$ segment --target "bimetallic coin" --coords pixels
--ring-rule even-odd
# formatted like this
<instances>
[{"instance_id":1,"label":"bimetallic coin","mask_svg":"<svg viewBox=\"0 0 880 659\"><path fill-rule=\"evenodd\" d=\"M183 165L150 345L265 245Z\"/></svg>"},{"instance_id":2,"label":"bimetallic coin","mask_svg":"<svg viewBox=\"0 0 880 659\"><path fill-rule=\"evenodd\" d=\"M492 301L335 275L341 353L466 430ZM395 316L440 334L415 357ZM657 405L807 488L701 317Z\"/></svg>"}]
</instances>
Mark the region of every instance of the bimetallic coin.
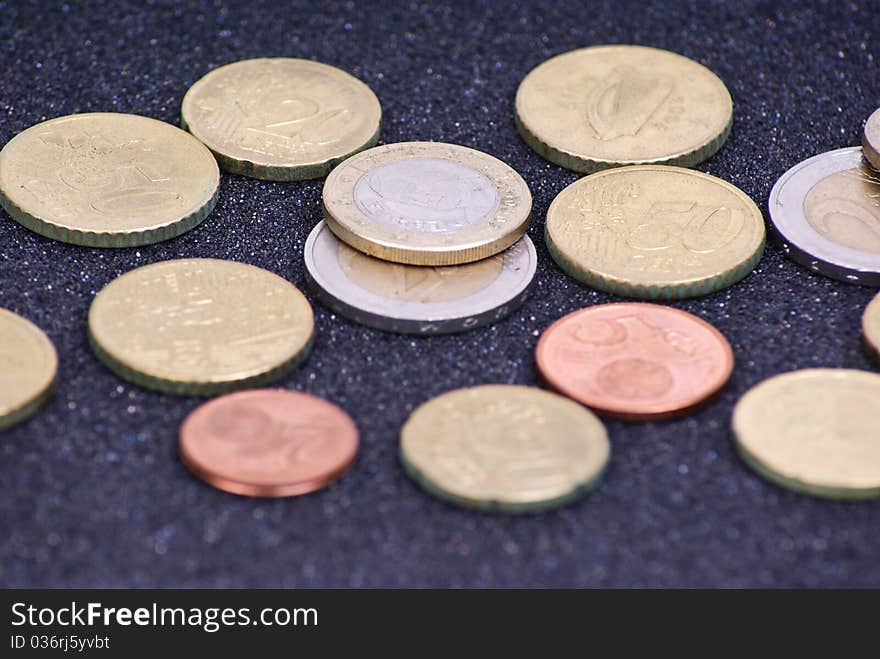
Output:
<instances>
[{"instance_id":1,"label":"bimetallic coin","mask_svg":"<svg viewBox=\"0 0 880 659\"><path fill-rule=\"evenodd\" d=\"M880 294L877 294L866 308L862 320L862 330L864 341L870 353L880 361Z\"/></svg>"},{"instance_id":2,"label":"bimetallic coin","mask_svg":"<svg viewBox=\"0 0 880 659\"><path fill-rule=\"evenodd\" d=\"M401 431L400 457L407 473L431 494L461 506L499 512L535 512L564 505L596 487L610 456L610 446L604 426L593 414L581 406L558 395L535 388L511 385L486 385L449 392L423 404L413 412Z\"/></svg>"},{"instance_id":3,"label":"bimetallic coin","mask_svg":"<svg viewBox=\"0 0 880 659\"><path fill-rule=\"evenodd\" d=\"M622 296L653 299L675 299L705 295L729 286L746 276L761 259L765 240L765 228L761 212L748 196L730 183L701 172L676 167L656 166L634 166L600 172L580 179L563 190L549 206L545 228L547 246L556 263L571 276L592 287Z\"/></svg>"},{"instance_id":4,"label":"bimetallic coin","mask_svg":"<svg viewBox=\"0 0 880 659\"><path fill-rule=\"evenodd\" d=\"M93 247L129 247L158 242L180 235L200 223L214 207L219 189L219 169L211 153L191 135L169 124L142 116L108 113L94 113L65 116L35 125L10 140L0 153L0 203L12 218L32 231L59 241Z\"/></svg>"},{"instance_id":5,"label":"bimetallic coin","mask_svg":"<svg viewBox=\"0 0 880 659\"><path fill-rule=\"evenodd\" d=\"M323 177L339 162L353 154L376 143L380 131L381 109L378 99L369 87L356 78L332 66L312 61L290 58L241 60L215 69L196 82L185 95L181 109L182 125L210 148L225 171L268 180L299 180Z\"/></svg>"},{"instance_id":6,"label":"bimetallic coin","mask_svg":"<svg viewBox=\"0 0 880 659\"><path fill-rule=\"evenodd\" d=\"M733 372L734 358L732 349L722 334L707 322L689 313L668 307L644 303L618 303L588 307L564 316L544 331L536 347L536 361L542 377L555 389L604 415L629 420L653 420L683 415L708 401L724 387Z\"/></svg>"},{"instance_id":7,"label":"bimetallic coin","mask_svg":"<svg viewBox=\"0 0 880 659\"><path fill-rule=\"evenodd\" d=\"M770 194L769 207L771 220L782 241L786 254L795 261L821 274L841 281L880 287L880 175L865 165L860 147L849 147L828 152L809 158L787 171L775 184Z\"/></svg>"},{"instance_id":8,"label":"bimetallic coin","mask_svg":"<svg viewBox=\"0 0 880 659\"><path fill-rule=\"evenodd\" d=\"M501 252L523 236L528 226L532 200L527 184L512 168L492 156L463 146L439 143L413 142L392 144L374 148L354 156L338 166L328 177L323 188L324 217L329 227L339 238L359 251L385 260L416 265L453 265L480 260Z\"/></svg>"},{"instance_id":9,"label":"bimetallic coin","mask_svg":"<svg viewBox=\"0 0 880 659\"><path fill-rule=\"evenodd\" d=\"M312 231L305 244L305 262L310 282L317 296L330 308L360 323L380 329L403 333L424 334L452 333L471 329L500 320L520 305L527 296L537 267L537 255L533 244L527 236L500 254L473 263L455 266L414 266L388 262L361 253L338 240L322 221Z\"/></svg>"},{"instance_id":10,"label":"bimetallic coin","mask_svg":"<svg viewBox=\"0 0 880 659\"><path fill-rule=\"evenodd\" d=\"M521 83L516 96L516 118L519 131L525 142L541 156L564 167L580 172L591 172L620 165L656 163L690 166L707 159L721 148L731 129L733 107L730 95L723 82L706 67L675 53L641 46L611 45L579 49L549 59L532 70Z\"/></svg>"},{"instance_id":11,"label":"bimetallic coin","mask_svg":"<svg viewBox=\"0 0 880 659\"><path fill-rule=\"evenodd\" d=\"M58 362L56 350L48 337L37 327L27 320L7 310L0 308L0 430L10 427L33 414L50 395L57 371Z\"/></svg>"},{"instance_id":12,"label":"bimetallic coin","mask_svg":"<svg viewBox=\"0 0 880 659\"><path fill-rule=\"evenodd\" d=\"M92 346L98 357L119 376L142 386L172 393L190 395L211 395L238 388L251 387L279 379L304 359L311 345L314 321L311 307L300 291L285 279L260 268L236 262L213 259L181 259L161 262L135 269L112 281L94 299L89 312L89 332Z\"/></svg>"},{"instance_id":13,"label":"bimetallic coin","mask_svg":"<svg viewBox=\"0 0 880 659\"><path fill-rule=\"evenodd\" d=\"M216 488L235 494L257 497L285 497L306 494L325 487L342 476L352 465L358 449L358 431L352 419L336 405L312 395L279 389L238 392L212 400L195 409L185 420L180 429L180 453L182 460L192 473Z\"/></svg>"},{"instance_id":14,"label":"bimetallic coin","mask_svg":"<svg viewBox=\"0 0 880 659\"><path fill-rule=\"evenodd\" d=\"M806 369L778 375L762 382L748 391L735 406L732 422L736 444L744 460L762 476L786 488L822 497L837 499L863 499L880 497L880 433L878 429L878 412L880 408L880 375L850 369Z\"/></svg>"},{"instance_id":15,"label":"bimetallic coin","mask_svg":"<svg viewBox=\"0 0 880 659\"><path fill-rule=\"evenodd\" d=\"M876 170L880 170L880 108L870 115L864 126L862 146L863 154L868 163Z\"/></svg>"}]
</instances>

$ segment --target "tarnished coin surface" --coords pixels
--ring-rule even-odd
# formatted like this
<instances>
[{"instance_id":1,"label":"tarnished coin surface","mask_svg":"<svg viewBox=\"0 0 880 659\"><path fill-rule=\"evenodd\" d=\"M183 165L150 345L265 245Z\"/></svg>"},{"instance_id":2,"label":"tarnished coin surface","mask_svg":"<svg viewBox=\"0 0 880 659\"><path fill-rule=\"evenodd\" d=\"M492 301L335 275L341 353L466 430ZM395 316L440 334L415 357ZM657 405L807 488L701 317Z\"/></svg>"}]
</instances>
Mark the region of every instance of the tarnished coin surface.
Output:
<instances>
[{"instance_id":1,"label":"tarnished coin surface","mask_svg":"<svg viewBox=\"0 0 880 659\"><path fill-rule=\"evenodd\" d=\"M880 294L877 294L872 300L865 309L862 320L862 331L865 342L868 349L874 357L880 360Z\"/></svg>"},{"instance_id":2,"label":"tarnished coin surface","mask_svg":"<svg viewBox=\"0 0 880 659\"><path fill-rule=\"evenodd\" d=\"M12 218L32 231L59 241L93 247L128 247L158 242L184 233L205 219L215 205L219 186L219 171L214 157L200 142L187 133L166 123L142 116L110 113L93 113L60 117L33 126L10 140L0 152L0 203Z\"/></svg>"},{"instance_id":3,"label":"tarnished coin surface","mask_svg":"<svg viewBox=\"0 0 880 659\"><path fill-rule=\"evenodd\" d=\"M113 280L94 299L89 312L89 331L92 346L99 358L118 375L141 386L177 394L208 395L261 384L279 379L303 360L311 345L314 321L311 306L299 290L285 279L263 269L237 262L213 259L180 259L161 262L137 268Z\"/></svg>"},{"instance_id":4,"label":"tarnished coin surface","mask_svg":"<svg viewBox=\"0 0 880 659\"><path fill-rule=\"evenodd\" d=\"M463 146L439 143L413 142L384 145L359 153L338 166L327 178L323 191L324 216L330 229L342 240L359 251L385 260L416 265L454 265L487 258L502 251L520 239L528 227L532 198L526 182L508 165L489 155Z\"/></svg>"},{"instance_id":5,"label":"tarnished coin surface","mask_svg":"<svg viewBox=\"0 0 880 659\"><path fill-rule=\"evenodd\" d=\"M806 369L782 374L763 381L748 391L735 406L732 422L736 444L743 459L761 475L786 488L818 496L837 499L880 498L880 433L878 429L878 412L880 408L880 375L851 369Z\"/></svg>"},{"instance_id":6,"label":"tarnished coin surface","mask_svg":"<svg viewBox=\"0 0 880 659\"><path fill-rule=\"evenodd\" d=\"M587 307L563 317L544 331L536 347L536 361L542 377L555 389L605 415L630 420L651 420L678 416L690 412L720 391L730 378L734 364L733 350L722 334L707 322L689 313L665 306L643 303L618 303Z\"/></svg>"},{"instance_id":7,"label":"tarnished coin surface","mask_svg":"<svg viewBox=\"0 0 880 659\"><path fill-rule=\"evenodd\" d=\"M621 165L652 163L691 166L707 159L721 148L729 133L732 122L733 103L726 86L715 74L697 62L668 51L633 45L607 45L574 50L549 59L532 70L521 83L516 96L516 116L519 132L528 145L543 157L566 168L581 172L590 172Z\"/></svg>"},{"instance_id":8,"label":"tarnished coin surface","mask_svg":"<svg viewBox=\"0 0 880 659\"><path fill-rule=\"evenodd\" d=\"M782 241L787 255L797 262L823 275L846 282L880 287L880 175L864 163L861 149L856 146L831 151L809 158L787 171L775 184L770 194L769 207L771 220Z\"/></svg>"},{"instance_id":9,"label":"tarnished coin surface","mask_svg":"<svg viewBox=\"0 0 880 659\"><path fill-rule=\"evenodd\" d=\"M216 488L236 494L257 497L285 497L305 494L325 487L342 476L352 465L358 449L358 431L350 416L337 406L323 399L304 393L275 389L265 389L231 393L210 401L195 409L186 419L180 429L180 457L193 474Z\"/></svg>"},{"instance_id":10,"label":"tarnished coin surface","mask_svg":"<svg viewBox=\"0 0 880 659\"><path fill-rule=\"evenodd\" d=\"M755 203L743 192L728 182L703 173L678 167L656 166L634 166L600 172L578 180L560 192L548 209L545 231L547 245L556 263L571 276L592 287L623 296L653 299L674 299L705 295L729 286L746 276L761 259L765 238L764 220Z\"/></svg>"},{"instance_id":11,"label":"tarnished coin surface","mask_svg":"<svg viewBox=\"0 0 880 659\"><path fill-rule=\"evenodd\" d=\"M870 115L865 124L863 131L863 139L862 143L863 155L871 166L876 170L880 170L880 109L878 109Z\"/></svg>"},{"instance_id":12,"label":"tarnished coin surface","mask_svg":"<svg viewBox=\"0 0 880 659\"><path fill-rule=\"evenodd\" d=\"M458 266L412 266L380 260L357 251L335 237L323 221L312 231L305 244L305 262L310 283L318 296L327 306L360 323L380 329L403 333L424 334L450 333L472 329L501 319L519 306L527 296L536 270L538 256L528 235L503 252L487 259Z\"/></svg>"},{"instance_id":13,"label":"tarnished coin surface","mask_svg":"<svg viewBox=\"0 0 880 659\"><path fill-rule=\"evenodd\" d=\"M610 446L604 426L597 417L577 403L541 389L511 385L486 385L448 392L425 403L415 410L401 430L400 456L407 473L431 494L464 507L503 512L533 512L561 506L579 497L596 486L610 457Z\"/></svg>"},{"instance_id":14,"label":"tarnished coin surface","mask_svg":"<svg viewBox=\"0 0 880 659\"><path fill-rule=\"evenodd\" d=\"M340 69L313 61L291 58L271 58L238 61L215 69L196 82L185 95L181 108L182 124L214 152L223 170L266 180L299 180L323 177L339 162L352 154L376 143L380 130L381 108L377 97L367 85Z\"/></svg>"},{"instance_id":15,"label":"tarnished coin surface","mask_svg":"<svg viewBox=\"0 0 880 659\"><path fill-rule=\"evenodd\" d=\"M7 428L23 420L35 412L50 394L56 375L58 363L57 353L49 338L37 327L29 321L8 310L0 308L0 430Z\"/></svg>"}]
</instances>

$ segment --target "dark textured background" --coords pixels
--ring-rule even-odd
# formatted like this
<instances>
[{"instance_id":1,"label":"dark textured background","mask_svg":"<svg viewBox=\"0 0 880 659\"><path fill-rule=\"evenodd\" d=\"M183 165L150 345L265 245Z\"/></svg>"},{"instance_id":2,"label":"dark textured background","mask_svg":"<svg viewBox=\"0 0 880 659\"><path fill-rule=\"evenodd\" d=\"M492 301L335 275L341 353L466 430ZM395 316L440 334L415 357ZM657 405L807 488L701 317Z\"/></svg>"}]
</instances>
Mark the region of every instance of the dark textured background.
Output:
<instances>
[{"instance_id":1,"label":"dark textured background","mask_svg":"<svg viewBox=\"0 0 880 659\"><path fill-rule=\"evenodd\" d=\"M304 288L302 247L309 230L320 218L320 182L270 183L224 175L219 204L205 223L180 238L146 248L99 251L53 243L0 216L0 302L46 329L60 351L61 364L56 395L38 415L0 438L0 583L9 586L709 586L880 585L880 503L830 503L790 493L760 480L736 457L728 431L732 405L747 388L770 375L795 368L824 365L876 369L860 348L859 316L874 291L827 280L786 260L775 243L752 275L732 289L675 305L706 318L728 335L738 364L726 393L710 407L684 420L652 424L607 423L614 447L611 466L599 491L556 513L516 518L470 513L431 499L406 478L396 458L398 429L416 405L448 389L490 382L537 384L532 350L541 330L568 311L613 299L578 285L553 266L542 240L544 215L551 199L577 176L540 159L517 138L512 117L515 88L529 69L551 55L592 43L627 42L670 48L708 65L728 84L735 102L735 124L728 144L700 169L737 184L764 208L771 185L785 170L811 154L858 143L861 123L880 102L880 1L835 2L727 2L383 3L90 3L0 2L0 145L35 122L65 114L90 111L132 112L178 123L180 100L190 84L220 63L257 56L291 56L318 59L350 71L374 88L384 108L382 141L441 140L475 147L505 160L522 174L535 194L531 234L541 257L533 296L520 312L489 328L446 338L412 338L365 329L317 307L317 338L313 355L284 385L326 397L348 409L362 430L362 448L354 471L329 490L292 500L251 500L218 492L190 476L176 456L176 427L199 400L148 393L122 382L100 365L86 346L85 318L94 294L114 277L136 266L174 257L207 256L240 260L272 270Z\"/></svg>"}]
</instances>

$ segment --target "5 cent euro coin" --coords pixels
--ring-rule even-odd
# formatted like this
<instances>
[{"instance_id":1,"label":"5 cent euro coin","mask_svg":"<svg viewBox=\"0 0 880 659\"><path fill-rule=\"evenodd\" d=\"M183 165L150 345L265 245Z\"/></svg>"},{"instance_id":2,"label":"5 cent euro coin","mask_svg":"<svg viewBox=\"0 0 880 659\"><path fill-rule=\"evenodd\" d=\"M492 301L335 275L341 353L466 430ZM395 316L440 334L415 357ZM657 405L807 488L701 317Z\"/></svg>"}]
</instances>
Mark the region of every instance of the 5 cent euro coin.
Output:
<instances>
[{"instance_id":1,"label":"5 cent euro coin","mask_svg":"<svg viewBox=\"0 0 880 659\"><path fill-rule=\"evenodd\" d=\"M323 189L324 216L328 226L338 238L361 252L385 260L414 265L444 266L471 262L490 257L508 248L522 237L528 226L532 202L530 189L516 171L498 159L476 150L453 144L422 142L387 144L365 151L344 161L328 176Z\"/></svg>"}]
</instances>

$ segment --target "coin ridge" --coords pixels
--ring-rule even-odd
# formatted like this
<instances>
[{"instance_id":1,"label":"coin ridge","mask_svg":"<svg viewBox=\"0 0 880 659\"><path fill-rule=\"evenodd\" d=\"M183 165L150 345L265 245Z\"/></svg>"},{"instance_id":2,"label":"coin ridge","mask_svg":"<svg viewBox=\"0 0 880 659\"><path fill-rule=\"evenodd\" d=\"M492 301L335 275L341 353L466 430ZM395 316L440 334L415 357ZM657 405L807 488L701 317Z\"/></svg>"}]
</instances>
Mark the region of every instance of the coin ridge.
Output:
<instances>
[{"instance_id":1,"label":"coin ridge","mask_svg":"<svg viewBox=\"0 0 880 659\"><path fill-rule=\"evenodd\" d=\"M700 171L666 165L633 165L611 171L607 170L579 179L560 191L548 207L544 230L545 243L554 262L567 274L576 280L593 288L624 297L652 300L677 300L708 295L729 287L747 277L762 259L766 243L766 223L760 210L752 199L743 191L731 183ZM745 259L719 274L682 280L672 283L647 283L590 270L565 254L561 247L554 242L550 234L549 218L559 198L569 189L594 175L602 176L630 170L647 171L672 171L695 176L721 185L743 199L747 206L756 210L761 222L762 236L755 250Z\"/></svg>"},{"instance_id":2,"label":"coin ridge","mask_svg":"<svg viewBox=\"0 0 880 659\"><path fill-rule=\"evenodd\" d=\"M529 253L531 266L527 284L522 290L502 304L470 314L463 315L453 318L421 319L385 316L352 304L335 295L331 290L320 283L315 275L320 273L312 251L321 227L320 222L310 233L306 241L304 249L305 272L308 284L315 295L325 306L357 323L383 331L416 335L430 335L449 334L467 331L488 325L507 317L524 303L533 288L537 265L537 251L531 239L525 234L520 240L528 240L524 247ZM499 311L505 307L507 312L498 316ZM504 251L497 255L503 257Z\"/></svg>"},{"instance_id":3,"label":"coin ridge","mask_svg":"<svg viewBox=\"0 0 880 659\"><path fill-rule=\"evenodd\" d=\"M556 320L542 332L536 345L534 353L540 376L552 389L569 398L588 407L600 416L625 421L662 421L686 416L711 404L720 396L729 383L736 365L736 361L732 346L724 334L711 323L696 315L674 307L644 302L616 302L585 307L571 312ZM695 402L670 409L665 409L658 411L632 412L627 410L598 405L589 402L568 387L560 384L557 378L552 377L551 373L541 367L542 361L539 357L554 328L561 327L564 321L589 309L598 308L631 306L642 305L654 307L686 318L702 326L718 339L718 344L722 347L727 358L724 363L730 364L726 374L721 380L718 385Z\"/></svg>"},{"instance_id":4,"label":"coin ridge","mask_svg":"<svg viewBox=\"0 0 880 659\"><path fill-rule=\"evenodd\" d=\"M29 213L19 206L0 188L0 205L12 219L29 230L47 238L68 244L94 248L120 248L144 246L168 240L186 233L203 222L216 206L220 192L220 172L217 168L217 183L211 196L204 205L178 220L173 220L161 225L143 229L120 231L85 230L49 222ZM29 127L19 135L32 128L50 123L57 120L89 116L129 116L152 121L174 128L178 127L154 118L130 113L91 112L59 116ZM205 145L188 132L181 131L189 139L193 139L200 146L210 151Z\"/></svg>"},{"instance_id":5,"label":"coin ridge","mask_svg":"<svg viewBox=\"0 0 880 659\"><path fill-rule=\"evenodd\" d=\"M187 121L183 109L188 96L200 82L210 75L227 67L246 62L293 61L314 66L332 75L356 82L371 95L379 109L379 116L375 131L363 145L348 153L305 164L265 165L248 160L234 158L212 148L206 143L202 142L214 156L222 169L229 173L267 181L301 181L322 178L335 168L338 164L364 150L375 146L380 136L382 124L382 107L378 97L371 87L357 77L338 67L321 62L301 58L285 57L268 57L232 61L210 70L192 84L186 92L181 102L180 121L181 128L199 139L190 122Z\"/></svg>"},{"instance_id":6,"label":"coin ridge","mask_svg":"<svg viewBox=\"0 0 880 659\"><path fill-rule=\"evenodd\" d=\"M557 393L538 388L521 385L499 384L485 384L449 390L420 404L410 415L400 430L400 440L398 444L398 457L405 471L418 486L437 499L473 510L489 513L520 514L537 514L572 503L598 487L610 463L612 449L605 426L593 412L574 401ZM473 498L444 489L413 463L406 455L403 439L407 428L412 422L419 409L445 396L458 392L485 388L486 387L513 387L518 389L533 390L545 395L550 395L592 416L603 431L604 459L599 467L585 480L577 483L564 494L554 498L535 501L506 501L498 499L483 499Z\"/></svg>"},{"instance_id":7,"label":"coin ridge","mask_svg":"<svg viewBox=\"0 0 880 659\"><path fill-rule=\"evenodd\" d=\"M768 481L791 491L818 497L842 501L858 501L880 498L880 482L875 486L868 488L855 488L840 486L815 484L804 480L793 474L784 474L775 472L748 449L741 437L743 433L737 430L737 412L747 397L765 384L782 378L795 377L804 374L824 372L829 373L850 372L860 374L877 375L856 369L821 367L794 370L772 376L759 382L746 391L735 404L731 418L731 431L737 452L746 464L760 476Z\"/></svg>"},{"instance_id":8,"label":"coin ridge","mask_svg":"<svg viewBox=\"0 0 880 659\"><path fill-rule=\"evenodd\" d=\"M522 80L516 92L514 117L517 130L526 144L542 158L567 169L581 173L590 174L617 167L645 165L664 165L688 168L707 160L721 149L729 137L733 124L733 101L728 88L721 78L706 66L695 60L669 50L633 44L608 44L573 49L550 57L532 68ZM666 156L645 159L611 160L575 154L560 147L551 146L530 129L521 118L520 107L520 95L523 83L537 68L552 60L579 51L620 48L621 47L657 51L677 56L706 70L718 80L726 92L730 103L729 119L719 134L702 145Z\"/></svg>"},{"instance_id":9,"label":"coin ridge","mask_svg":"<svg viewBox=\"0 0 880 659\"><path fill-rule=\"evenodd\" d=\"M208 401L193 409L182 422L178 432L178 450L182 462L191 473L208 485L228 493L255 498L277 498L298 496L311 493L329 486L336 482L352 469L356 461L360 444L360 431L349 413L333 402L310 393L285 389L253 389L248 393L258 393L262 391L273 391L295 393L333 406L343 415L354 431L355 439L354 450L350 458L337 468L318 478L287 483L254 485L241 480L221 475L200 464L190 453L183 440L185 429L193 417L203 406L215 401Z\"/></svg>"},{"instance_id":10,"label":"coin ridge","mask_svg":"<svg viewBox=\"0 0 880 659\"><path fill-rule=\"evenodd\" d=\"M0 415L0 431L8 429L22 422L37 412L42 406L53 394L56 386L59 363L58 353L53 343L46 333L33 322L7 309L0 308L0 315L9 315L29 328L27 330L38 336L45 346L49 348L52 364L51 374L45 385L41 388L30 398L4 415Z\"/></svg>"},{"instance_id":11,"label":"coin ridge","mask_svg":"<svg viewBox=\"0 0 880 659\"><path fill-rule=\"evenodd\" d=\"M479 237L451 248L445 245L414 245L380 235L389 231L383 227L375 228L375 222L362 236L349 226L352 220L346 221L335 214L328 203L328 190L332 190L334 186L347 188L348 184L336 184L336 178L347 164L343 163L328 176L322 191L322 208L324 220L337 237L359 251L374 257L403 264L436 266L459 265L487 258L503 251L518 241L526 232L530 223L533 199L528 184L517 171L499 158L473 148L457 144L438 142L415 141L388 144L372 148L377 152L372 156L381 157L391 153L389 162L395 162L409 158L436 158L457 162L446 157L447 153L429 154L400 153L396 159L397 152L407 149L436 150L442 151L451 150L485 161L511 178L523 194L521 206L526 209L518 224L512 226L505 232L488 239ZM479 172L491 180L496 187L500 187L497 179L469 164L457 163ZM363 157L367 152L361 152L353 157ZM417 240L426 237L415 235ZM352 191L356 181L351 183ZM356 215L360 210L350 212Z\"/></svg>"},{"instance_id":12,"label":"coin ridge","mask_svg":"<svg viewBox=\"0 0 880 659\"><path fill-rule=\"evenodd\" d=\"M309 357L315 339L314 311L305 297L312 322L310 334L302 348L288 359L268 370L232 380L198 381L167 377L141 371L125 363L124 359L116 356L102 346L94 334L92 324L92 307L103 289L93 299L89 309L88 324L88 337L90 346L97 357L109 370L119 377L136 385L147 389L175 395L206 397L240 390L258 387L278 381L296 368ZM272 272L256 266L250 266L261 270L276 277L293 288L302 296L301 291L288 280ZM226 261L223 259L203 258L170 259L173 260L188 260ZM123 276L140 269L136 268L123 274L109 282L105 288ZM158 261L140 268L167 262ZM251 265L238 261L232 261L242 265Z\"/></svg>"}]
</instances>

